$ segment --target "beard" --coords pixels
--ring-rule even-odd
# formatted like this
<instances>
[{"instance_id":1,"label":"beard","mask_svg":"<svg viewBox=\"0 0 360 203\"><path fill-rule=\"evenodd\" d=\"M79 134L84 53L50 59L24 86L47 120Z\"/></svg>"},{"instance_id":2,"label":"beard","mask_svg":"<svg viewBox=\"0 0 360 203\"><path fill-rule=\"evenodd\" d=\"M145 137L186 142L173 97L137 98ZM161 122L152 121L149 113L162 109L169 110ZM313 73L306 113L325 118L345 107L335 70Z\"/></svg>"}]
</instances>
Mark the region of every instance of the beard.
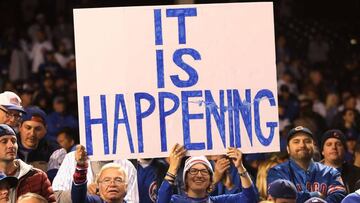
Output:
<instances>
[{"instance_id":1,"label":"beard","mask_svg":"<svg viewBox=\"0 0 360 203\"><path fill-rule=\"evenodd\" d=\"M314 152L309 150L308 152L304 153L294 153L290 155L293 159L299 161L303 162L307 162L311 160L313 156Z\"/></svg>"}]
</instances>

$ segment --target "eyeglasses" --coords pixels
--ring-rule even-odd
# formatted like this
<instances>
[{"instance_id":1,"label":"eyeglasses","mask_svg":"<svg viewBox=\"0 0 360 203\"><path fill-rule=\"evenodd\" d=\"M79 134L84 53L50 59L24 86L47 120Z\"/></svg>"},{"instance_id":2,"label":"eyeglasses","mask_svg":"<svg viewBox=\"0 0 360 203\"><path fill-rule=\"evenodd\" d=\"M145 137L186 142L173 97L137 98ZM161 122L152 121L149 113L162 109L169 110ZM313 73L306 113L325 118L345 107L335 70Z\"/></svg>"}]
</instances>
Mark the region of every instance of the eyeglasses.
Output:
<instances>
[{"instance_id":1,"label":"eyeglasses","mask_svg":"<svg viewBox=\"0 0 360 203\"><path fill-rule=\"evenodd\" d=\"M110 185L112 182L116 185L120 185L126 182L125 181L125 180L120 177L117 177L113 179L109 178L105 178L101 181L98 182L106 186Z\"/></svg>"},{"instance_id":2,"label":"eyeglasses","mask_svg":"<svg viewBox=\"0 0 360 203\"><path fill-rule=\"evenodd\" d=\"M15 121L17 121L21 120L22 116L20 113L11 113L8 111L2 108L0 108L0 110L4 112L5 113L7 118L10 119L10 118L14 118Z\"/></svg>"},{"instance_id":3,"label":"eyeglasses","mask_svg":"<svg viewBox=\"0 0 360 203\"><path fill-rule=\"evenodd\" d=\"M206 169L201 169L201 170L194 168L190 168L189 170L189 174L193 175L197 175L200 171L201 175L205 176L209 175L209 171Z\"/></svg>"}]
</instances>

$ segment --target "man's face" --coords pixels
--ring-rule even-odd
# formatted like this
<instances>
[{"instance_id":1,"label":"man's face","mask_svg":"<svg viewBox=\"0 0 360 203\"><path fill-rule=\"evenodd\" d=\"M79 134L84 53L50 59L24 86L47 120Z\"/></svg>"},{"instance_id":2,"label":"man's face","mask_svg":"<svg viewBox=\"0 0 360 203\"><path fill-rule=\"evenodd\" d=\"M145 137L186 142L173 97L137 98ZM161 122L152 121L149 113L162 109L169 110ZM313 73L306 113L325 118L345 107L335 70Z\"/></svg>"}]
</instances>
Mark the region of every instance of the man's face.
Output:
<instances>
[{"instance_id":1,"label":"man's face","mask_svg":"<svg viewBox=\"0 0 360 203\"><path fill-rule=\"evenodd\" d=\"M12 161L16 158L18 146L17 144L17 140L16 136L10 135L5 135L0 137L0 161L5 161L7 162Z\"/></svg>"},{"instance_id":2,"label":"man's face","mask_svg":"<svg viewBox=\"0 0 360 203\"><path fill-rule=\"evenodd\" d=\"M43 123L29 120L30 121L24 121L21 125L19 130L20 134L21 142L24 147L28 149L36 149L40 140L44 137L47 131Z\"/></svg>"},{"instance_id":3,"label":"man's face","mask_svg":"<svg viewBox=\"0 0 360 203\"><path fill-rule=\"evenodd\" d=\"M116 168L110 168L103 170L100 177L98 182L99 186L99 190L101 198L108 202L112 202L118 200L120 200L124 198L126 194L127 185L125 181L126 179L125 175L123 171L120 171Z\"/></svg>"},{"instance_id":4,"label":"man's face","mask_svg":"<svg viewBox=\"0 0 360 203\"><path fill-rule=\"evenodd\" d=\"M8 110L2 106L0 104L0 124L7 124L5 123L9 120L8 117Z\"/></svg>"},{"instance_id":5,"label":"man's face","mask_svg":"<svg viewBox=\"0 0 360 203\"><path fill-rule=\"evenodd\" d=\"M57 137L57 141L62 148L66 149L66 151L69 151L74 144L74 140L70 139L67 135L66 137L66 133L60 133Z\"/></svg>"},{"instance_id":6,"label":"man's face","mask_svg":"<svg viewBox=\"0 0 360 203\"><path fill-rule=\"evenodd\" d=\"M326 140L323 147L322 155L323 155L326 162L332 162L337 161L344 160L345 152L345 148L341 141L338 139L334 138L330 138Z\"/></svg>"},{"instance_id":7,"label":"man's face","mask_svg":"<svg viewBox=\"0 0 360 203\"><path fill-rule=\"evenodd\" d=\"M211 179L210 174L207 168L204 164L199 163L194 165L188 170L186 177L186 184L188 193L190 191L192 191L194 193L201 193L207 190L211 183Z\"/></svg>"},{"instance_id":8,"label":"man's face","mask_svg":"<svg viewBox=\"0 0 360 203\"><path fill-rule=\"evenodd\" d=\"M292 159L302 161L310 161L312 158L314 151L314 143L312 138L308 135L304 133L298 132L289 142L287 148L289 155Z\"/></svg>"},{"instance_id":9,"label":"man's face","mask_svg":"<svg viewBox=\"0 0 360 203\"><path fill-rule=\"evenodd\" d=\"M12 127L19 127L21 121L22 115L22 113L18 111L14 110L8 110L8 119L6 123L7 124Z\"/></svg>"}]
</instances>

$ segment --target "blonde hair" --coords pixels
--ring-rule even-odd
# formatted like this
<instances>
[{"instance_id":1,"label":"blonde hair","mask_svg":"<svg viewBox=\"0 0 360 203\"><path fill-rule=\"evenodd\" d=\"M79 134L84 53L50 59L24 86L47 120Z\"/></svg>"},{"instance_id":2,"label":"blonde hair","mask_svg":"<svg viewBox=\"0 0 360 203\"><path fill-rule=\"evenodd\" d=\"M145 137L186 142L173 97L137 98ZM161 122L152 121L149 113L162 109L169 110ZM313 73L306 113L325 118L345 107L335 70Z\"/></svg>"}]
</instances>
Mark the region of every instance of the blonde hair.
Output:
<instances>
[{"instance_id":1,"label":"blonde hair","mask_svg":"<svg viewBox=\"0 0 360 203\"><path fill-rule=\"evenodd\" d=\"M42 196L38 194L29 192L25 194L24 194L19 197L17 201L18 203L22 200L29 199L35 199L41 202L42 203L48 203L48 201Z\"/></svg>"},{"instance_id":2,"label":"blonde hair","mask_svg":"<svg viewBox=\"0 0 360 203\"><path fill-rule=\"evenodd\" d=\"M256 181L256 187L257 187L259 192L260 200L266 200L267 198L267 176L269 169L273 167L278 164L279 164L278 160L274 159L268 159L260 163L257 174Z\"/></svg>"},{"instance_id":3,"label":"blonde hair","mask_svg":"<svg viewBox=\"0 0 360 203\"><path fill-rule=\"evenodd\" d=\"M99 179L101 176L104 170L111 168L116 169L123 173L124 175L124 180L126 184L128 179L127 176L127 174L121 165L117 163L108 163L104 165L99 172L96 178L96 182L98 183Z\"/></svg>"}]
</instances>

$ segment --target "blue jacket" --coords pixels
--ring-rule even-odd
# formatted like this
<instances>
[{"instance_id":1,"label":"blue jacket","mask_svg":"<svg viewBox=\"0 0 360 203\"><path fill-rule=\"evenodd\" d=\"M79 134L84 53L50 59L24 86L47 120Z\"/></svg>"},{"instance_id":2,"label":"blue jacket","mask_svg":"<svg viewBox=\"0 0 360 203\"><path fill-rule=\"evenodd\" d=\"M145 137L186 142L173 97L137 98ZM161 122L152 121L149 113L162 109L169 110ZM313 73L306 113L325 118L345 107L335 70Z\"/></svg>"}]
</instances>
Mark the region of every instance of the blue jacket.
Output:
<instances>
[{"instance_id":1,"label":"blue jacket","mask_svg":"<svg viewBox=\"0 0 360 203\"><path fill-rule=\"evenodd\" d=\"M289 161L285 162L274 167L269 170L267 178L267 183L268 185L272 182L278 179L285 179L293 182L297 189L297 203L301 203L305 202L309 198L317 196L317 192L321 192L326 197L325 200L330 203L340 203L342 199L346 196L346 190L342 181L340 172L333 168L313 161L310 164L308 170L305 171L292 160L290 159Z\"/></svg>"},{"instance_id":2,"label":"blue jacket","mask_svg":"<svg viewBox=\"0 0 360 203\"><path fill-rule=\"evenodd\" d=\"M77 203L106 203L106 202L96 195L91 195L87 194L87 182L85 182L81 184L76 184L73 182L71 189L71 196L72 202ZM125 203L125 201L123 202Z\"/></svg>"},{"instance_id":3,"label":"blue jacket","mask_svg":"<svg viewBox=\"0 0 360 203\"><path fill-rule=\"evenodd\" d=\"M173 189L172 187L167 180L164 180L159 189L157 203L170 203L168 202L175 203L225 203L223 202L230 203L256 203L257 201L256 193L255 188L253 185L249 188L244 188L243 187L242 192L235 194L228 194L216 196L212 196L204 198L191 198L186 196L180 195L173 195Z\"/></svg>"}]
</instances>

